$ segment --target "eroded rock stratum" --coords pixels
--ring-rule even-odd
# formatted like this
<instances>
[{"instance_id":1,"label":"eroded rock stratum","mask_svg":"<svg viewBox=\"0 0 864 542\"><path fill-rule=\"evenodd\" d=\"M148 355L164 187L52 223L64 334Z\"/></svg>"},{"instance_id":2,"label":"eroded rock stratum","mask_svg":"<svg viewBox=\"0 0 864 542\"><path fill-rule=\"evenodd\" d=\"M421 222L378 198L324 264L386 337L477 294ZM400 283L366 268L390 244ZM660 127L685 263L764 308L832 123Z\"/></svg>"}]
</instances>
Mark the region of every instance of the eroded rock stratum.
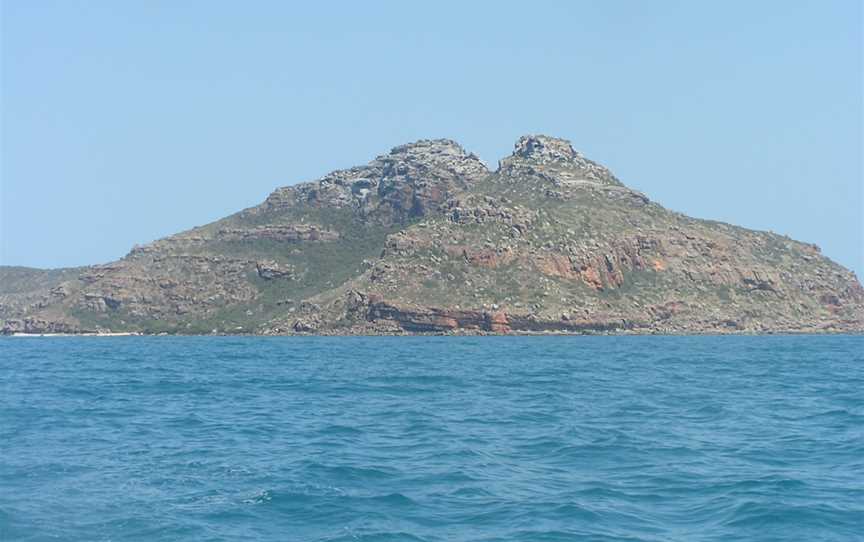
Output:
<instances>
[{"instance_id":1,"label":"eroded rock stratum","mask_svg":"<svg viewBox=\"0 0 864 542\"><path fill-rule=\"evenodd\" d=\"M335 171L318 180L277 189L263 203L209 224L136 248L112 264L59 270L0 267L0 326L5 333L124 331L183 333L338 334L567 332L571 333L859 332L864 330L864 291L854 274L822 255L817 247L782 236L689 217L668 210L622 183L606 168L582 156L565 140L540 135L522 137L494 172L452 140L426 140L398 147L363 166Z\"/></svg>"}]
</instances>

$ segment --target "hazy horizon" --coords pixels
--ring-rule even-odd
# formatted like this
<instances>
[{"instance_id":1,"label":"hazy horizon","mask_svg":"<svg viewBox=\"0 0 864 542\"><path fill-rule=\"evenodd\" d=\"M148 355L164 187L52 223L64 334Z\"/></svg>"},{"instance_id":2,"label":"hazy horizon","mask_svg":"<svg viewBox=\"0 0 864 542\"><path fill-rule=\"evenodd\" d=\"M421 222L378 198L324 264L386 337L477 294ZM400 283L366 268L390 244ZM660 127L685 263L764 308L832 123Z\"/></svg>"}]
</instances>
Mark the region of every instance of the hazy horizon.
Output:
<instances>
[{"instance_id":1,"label":"hazy horizon","mask_svg":"<svg viewBox=\"0 0 864 542\"><path fill-rule=\"evenodd\" d=\"M821 246L826 255L862 276L864 269L862 130L862 4L838 1L815 5L725 3L720 5L609 3L560 3L527 11L522 4L405 6L395 3L334 7L257 2L243 9L229 3L3 3L0 99L0 265L64 267L107 262L123 256L133 246L221 218L262 201L273 188L317 178L332 170L363 164L394 146L423 138L452 138L495 168L521 134L541 133L569 139L577 150L609 167L622 181L670 209L694 216L782 234Z\"/></svg>"}]
</instances>

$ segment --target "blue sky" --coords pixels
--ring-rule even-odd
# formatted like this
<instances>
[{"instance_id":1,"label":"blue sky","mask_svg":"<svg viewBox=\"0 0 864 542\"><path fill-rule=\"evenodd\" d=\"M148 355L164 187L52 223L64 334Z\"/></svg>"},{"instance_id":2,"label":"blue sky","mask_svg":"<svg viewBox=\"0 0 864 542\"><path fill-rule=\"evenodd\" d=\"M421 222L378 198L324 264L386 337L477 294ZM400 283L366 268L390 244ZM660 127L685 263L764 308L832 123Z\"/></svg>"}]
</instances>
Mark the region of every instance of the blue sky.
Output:
<instances>
[{"instance_id":1,"label":"blue sky","mask_svg":"<svg viewBox=\"0 0 864 542\"><path fill-rule=\"evenodd\" d=\"M2 76L0 102L0 264L48 267L108 262L139 244L213 220L261 201L275 187L315 178L333 169L361 164L395 145L422 138L454 138L493 166L523 133L545 133L567 138L588 156L607 165L626 183L678 212L781 233L820 245L828 256L864 275L862 128L862 10L860 1L588 2L236 2L202 1L94 2L2 0Z\"/></svg>"}]
</instances>

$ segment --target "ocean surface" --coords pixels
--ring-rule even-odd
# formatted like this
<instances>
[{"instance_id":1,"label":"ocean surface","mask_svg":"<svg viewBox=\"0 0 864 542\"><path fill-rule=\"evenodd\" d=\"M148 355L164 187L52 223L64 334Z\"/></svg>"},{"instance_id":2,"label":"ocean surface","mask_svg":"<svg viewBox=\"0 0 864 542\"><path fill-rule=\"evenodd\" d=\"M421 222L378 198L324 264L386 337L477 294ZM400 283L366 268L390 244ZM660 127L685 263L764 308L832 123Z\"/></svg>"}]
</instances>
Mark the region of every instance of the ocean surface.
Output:
<instances>
[{"instance_id":1,"label":"ocean surface","mask_svg":"<svg viewBox=\"0 0 864 542\"><path fill-rule=\"evenodd\" d=\"M864 540L864 337L493 337L265 338L216 337L0 338L0 540L131 541L135 540L376 541L601 541Z\"/></svg>"}]
</instances>

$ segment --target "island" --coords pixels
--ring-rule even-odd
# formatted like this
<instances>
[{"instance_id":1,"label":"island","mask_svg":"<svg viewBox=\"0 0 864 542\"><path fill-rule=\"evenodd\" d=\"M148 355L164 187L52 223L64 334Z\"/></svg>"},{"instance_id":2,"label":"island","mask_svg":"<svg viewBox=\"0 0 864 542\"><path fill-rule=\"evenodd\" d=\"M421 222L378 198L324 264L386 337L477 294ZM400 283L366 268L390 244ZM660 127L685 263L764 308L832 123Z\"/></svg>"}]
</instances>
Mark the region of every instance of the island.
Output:
<instances>
[{"instance_id":1,"label":"island","mask_svg":"<svg viewBox=\"0 0 864 542\"><path fill-rule=\"evenodd\" d=\"M278 188L264 202L217 221L133 249L124 257L110 264L50 270L0 266L0 330L5 334L342 334L671 333L835 333L864 331L864 290L853 273L821 254L819 247L775 234L687 216L667 209L622 183L610 170L575 151L567 140L541 135L521 136L513 152L493 169L452 140L423 140L395 148L365 165L332 172L319 180Z\"/></svg>"}]
</instances>

